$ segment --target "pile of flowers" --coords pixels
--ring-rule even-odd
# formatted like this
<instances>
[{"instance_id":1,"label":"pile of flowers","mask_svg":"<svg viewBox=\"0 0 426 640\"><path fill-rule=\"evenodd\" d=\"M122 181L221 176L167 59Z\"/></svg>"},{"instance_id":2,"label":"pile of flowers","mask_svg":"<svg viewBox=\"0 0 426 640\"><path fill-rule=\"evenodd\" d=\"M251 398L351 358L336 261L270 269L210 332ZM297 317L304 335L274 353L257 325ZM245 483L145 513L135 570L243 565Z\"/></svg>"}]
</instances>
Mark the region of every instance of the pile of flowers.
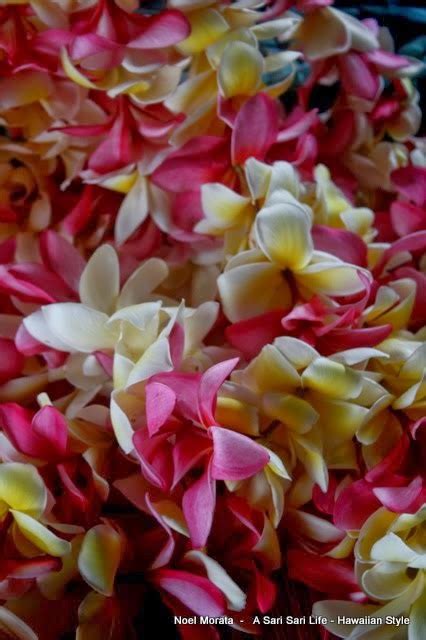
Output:
<instances>
[{"instance_id":1,"label":"pile of flowers","mask_svg":"<svg viewBox=\"0 0 426 640\"><path fill-rule=\"evenodd\" d=\"M136 637L148 593L156 592L173 616L231 617L236 630L260 634L255 618L272 610L282 581L303 582L312 594L314 614L329 618L324 637L422 640L426 621L426 145L417 135L421 120L415 81L420 63L395 53L389 32L372 19L361 21L333 7L332 0L168 0L161 8L131 0L5 0L0 13L0 636L20 640L98 639L123 640ZM411 624L339 624L339 617L408 616ZM218 626L180 625L183 640L220 638Z\"/></svg>"}]
</instances>

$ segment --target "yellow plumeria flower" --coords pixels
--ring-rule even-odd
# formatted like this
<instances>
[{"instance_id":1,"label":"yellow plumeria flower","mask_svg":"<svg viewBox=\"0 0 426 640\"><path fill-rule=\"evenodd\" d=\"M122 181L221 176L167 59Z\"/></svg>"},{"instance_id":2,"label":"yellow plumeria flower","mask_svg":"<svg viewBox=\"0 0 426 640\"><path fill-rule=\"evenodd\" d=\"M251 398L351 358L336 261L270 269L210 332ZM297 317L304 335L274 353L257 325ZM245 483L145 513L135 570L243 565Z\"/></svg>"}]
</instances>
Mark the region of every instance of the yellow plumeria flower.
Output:
<instances>
[{"instance_id":1,"label":"yellow plumeria flower","mask_svg":"<svg viewBox=\"0 0 426 640\"><path fill-rule=\"evenodd\" d=\"M251 400L252 404L259 407L259 429L269 447L279 454L286 470L300 477L299 491L304 486L305 501L309 501L314 482L326 491L328 479L327 468L340 469L357 469L357 463L353 437L374 417L377 404L389 395L381 385L374 382L362 368L371 358L387 357L377 350L355 349L326 358L321 356L315 349L295 338L284 337L276 339L272 345L265 346L246 368L232 373L232 381L254 394L258 401ZM301 475L298 466L306 472Z\"/></svg>"},{"instance_id":2,"label":"yellow plumeria flower","mask_svg":"<svg viewBox=\"0 0 426 640\"><path fill-rule=\"evenodd\" d=\"M352 295L363 290L364 286L359 276L360 268L345 262L328 253L314 250L311 232L312 222L312 211L285 189L278 189L272 194L256 217L254 225L254 239L256 248L243 252L229 260L222 275L218 279L218 285L224 312L233 323L277 308L290 309L293 299L291 287L295 285L303 298L308 299L315 294L334 296Z\"/></svg>"},{"instance_id":3,"label":"yellow plumeria flower","mask_svg":"<svg viewBox=\"0 0 426 640\"><path fill-rule=\"evenodd\" d=\"M330 631L339 637L352 639L377 638L420 640L424 637L426 602L426 536L426 508L422 507L416 514L397 514L381 508L371 515L363 525L355 548L357 577L360 584L367 595L375 602L380 604L363 605L352 602L332 600L319 602L314 605L314 614L327 616L329 622L325 625ZM344 616L367 619L365 623L342 624L337 616Z\"/></svg>"}]
</instances>

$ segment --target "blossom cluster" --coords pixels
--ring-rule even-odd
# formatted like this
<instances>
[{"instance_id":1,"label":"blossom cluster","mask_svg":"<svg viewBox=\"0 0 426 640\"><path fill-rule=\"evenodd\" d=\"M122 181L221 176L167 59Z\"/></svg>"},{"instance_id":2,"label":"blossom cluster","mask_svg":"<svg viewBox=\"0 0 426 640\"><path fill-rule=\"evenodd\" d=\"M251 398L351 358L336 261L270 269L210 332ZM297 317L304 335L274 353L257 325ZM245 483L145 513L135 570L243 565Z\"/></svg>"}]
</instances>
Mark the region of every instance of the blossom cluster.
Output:
<instances>
[{"instance_id":1,"label":"blossom cluster","mask_svg":"<svg viewBox=\"0 0 426 640\"><path fill-rule=\"evenodd\" d=\"M418 132L422 119L415 79L420 63L394 52L391 35L373 19L360 20L333 7L330 0L169 0L158 8L132 0L2 0L0 6L0 636L20 640L98 639L123 640L140 636L140 613L153 591L175 616L234 616L236 629L259 634L252 617L270 612L277 598L277 584L285 580L303 582L312 594L313 614L328 618L327 633L346 638L422 640L426 626L426 147ZM369 616L409 616L407 626L338 624L339 616ZM218 627L180 625L183 640L219 639Z\"/></svg>"}]
</instances>

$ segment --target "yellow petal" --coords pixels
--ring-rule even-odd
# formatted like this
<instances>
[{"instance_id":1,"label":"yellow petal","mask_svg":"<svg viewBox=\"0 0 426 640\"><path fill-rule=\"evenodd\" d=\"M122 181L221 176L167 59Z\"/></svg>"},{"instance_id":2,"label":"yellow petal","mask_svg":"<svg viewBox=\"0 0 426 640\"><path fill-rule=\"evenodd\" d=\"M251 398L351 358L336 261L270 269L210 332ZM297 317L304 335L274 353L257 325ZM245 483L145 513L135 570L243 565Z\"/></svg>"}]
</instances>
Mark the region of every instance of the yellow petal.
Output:
<instances>
[{"instance_id":1,"label":"yellow petal","mask_svg":"<svg viewBox=\"0 0 426 640\"><path fill-rule=\"evenodd\" d=\"M301 435L294 436L293 441L294 446L297 456L305 467L307 473L312 480L319 485L323 492L327 491L328 481L328 472L321 449L315 441L314 443L315 438L312 437L312 432L305 436Z\"/></svg>"},{"instance_id":2,"label":"yellow petal","mask_svg":"<svg viewBox=\"0 0 426 640\"><path fill-rule=\"evenodd\" d=\"M238 381L252 389L262 392L269 391L287 391L297 389L300 385L300 378L296 370L292 365L278 349L272 345L266 345L257 357L248 365L244 371L234 373L235 377L239 376L242 379Z\"/></svg>"},{"instance_id":3,"label":"yellow petal","mask_svg":"<svg viewBox=\"0 0 426 640\"><path fill-rule=\"evenodd\" d=\"M46 506L47 500L47 492L43 481L36 468L29 464L11 462L0 464L0 500L6 504L11 508L37 517L41 515Z\"/></svg>"},{"instance_id":4,"label":"yellow petal","mask_svg":"<svg viewBox=\"0 0 426 640\"><path fill-rule=\"evenodd\" d=\"M110 526L105 524L101 524L94 527L87 532L83 541L78 560L78 566L81 574L84 579L93 589L102 594L108 596L113 593L115 576L117 570L120 562L122 551L122 544L120 534Z\"/></svg>"},{"instance_id":5,"label":"yellow petal","mask_svg":"<svg viewBox=\"0 0 426 640\"><path fill-rule=\"evenodd\" d=\"M217 403L215 414L216 419L218 424L223 424L235 431L249 435L258 435L259 431L258 416L256 408L253 406L233 398L223 397L219 397Z\"/></svg>"},{"instance_id":6,"label":"yellow petal","mask_svg":"<svg viewBox=\"0 0 426 640\"><path fill-rule=\"evenodd\" d=\"M234 322L252 317L276 308L288 309L291 303L291 292L279 268L272 264L264 262L244 265L224 272L218 279L218 286L224 310L228 318Z\"/></svg>"},{"instance_id":7,"label":"yellow petal","mask_svg":"<svg viewBox=\"0 0 426 640\"><path fill-rule=\"evenodd\" d=\"M258 245L267 257L282 269L300 270L309 263L314 248L310 231L311 227L311 220L309 214L305 208L294 200L294 202L287 201L282 203L266 207L260 211L255 220L255 236Z\"/></svg>"},{"instance_id":8,"label":"yellow petal","mask_svg":"<svg viewBox=\"0 0 426 640\"><path fill-rule=\"evenodd\" d=\"M316 263L312 263L296 274L297 281L300 287L311 293L318 293L333 296L338 296L351 295L363 291L364 286L358 274L359 268L345 263L341 261L331 260L325 260Z\"/></svg>"},{"instance_id":9,"label":"yellow petal","mask_svg":"<svg viewBox=\"0 0 426 640\"><path fill-rule=\"evenodd\" d=\"M317 422L319 415L311 406L308 402L296 396L273 393L267 393L264 398L263 403L264 408L267 414L273 418L279 420L284 424L288 426L293 430L299 433L305 433L311 429L313 425Z\"/></svg>"},{"instance_id":10,"label":"yellow petal","mask_svg":"<svg viewBox=\"0 0 426 640\"><path fill-rule=\"evenodd\" d=\"M319 357L309 365L302 375L302 382L308 387L327 396L344 400L357 397L360 393L362 386L362 382L361 375L357 372L338 363L323 357Z\"/></svg>"},{"instance_id":11,"label":"yellow petal","mask_svg":"<svg viewBox=\"0 0 426 640\"><path fill-rule=\"evenodd\" d=\"M54 534L46 527L36 520L27 514L12 510L13 515L16 523L23 536L29 540L36 547L47 554L57 557L65 555L71 551L71 544L67 541L60 538Z\"/></svg>"},{"instance_id":12,"label":"yellow petal","mask_svg":"<svg viewBox=\"0 0 426 640\"><path fill-rule=\"evenodd\" d=\"M262 54L254 47L242 42L230 42L225 49L220 64L218 74L218 82L222 95L226 98L230 98L238 95L245 96L253 95L260 86L262 73L264 68L264 62Z\"/></svg>"},{"instance_id":13,"label":"yellow petal","mask_svg":"<svg viewBox=\"0 0 426 640\"><path fill-rule=\"evenodd\" d=\"M240 195L220 183L210 183L202 186L201 193L201 198L203 211L208 221L213 225L221 229L229 228L239 223L243 220L244 214L250 202L248 198Z\"/></svg>"},{"instance_id":14,"label":"yellow petal","mask_svg":"<svg viewBox=\"0 0 426 640\"><path fill-rule=\"evenodd\" d=\"M67 76L74 82L80 86L89 89L97 89L98 87L92 82L87 79L75 66L71 60L65 47L63 47L60 56L63 68Z\"/></svg>"},{"instance_id":15,"label":"yellow petal","mask_svg":"<svg viewBox=\"0 0 426 640\"><path fill-rule=\"evenodd\" d=\"M228 24L219 12L213 9L203 9L192 12L187 16L191 26L191 34L183 41L177 47L184 55L190 55L204 51L207 47L215 42L229 29Z\"/></svg>"}]
</instances>

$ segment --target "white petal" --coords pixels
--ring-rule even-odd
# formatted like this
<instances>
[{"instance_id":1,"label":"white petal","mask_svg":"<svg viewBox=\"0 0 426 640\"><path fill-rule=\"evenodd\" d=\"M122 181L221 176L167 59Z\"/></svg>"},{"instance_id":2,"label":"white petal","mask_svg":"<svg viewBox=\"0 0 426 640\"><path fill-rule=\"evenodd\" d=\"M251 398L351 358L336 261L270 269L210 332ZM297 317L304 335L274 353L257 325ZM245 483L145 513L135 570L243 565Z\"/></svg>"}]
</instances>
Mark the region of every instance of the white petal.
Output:
<instances>
[{"instance_id":1,"label":"white petal","mask_svg":"<svg viewBox=\"0 0 426 640\"><path fill-rule=\"evenodd\" d=\"M109 245L103 245L97 249L88 262L82 274L80 281L79 290L80 298L82 303L97 310L109 314L114 310L119 291L120 268L117 255L114 249Z\"/></svg>"},{"instance_id":2,"label":"white petal","mask_svg":"<svg viewBox=\"0 0 426 640\"><path fill-rule=\"evenodd\" d=\"M267 206L258 213L255 222L255 230L256 242L266 256L283 269L288 268L294 270L302 269L309 263L313 249L313 243L310 231L311 227L310 217L305 208L293 199L294 203L286 200L280 203L277 199L273 204Z\"/></svg>"},{"instance_id":3,"label":"white petal","mask_svg":"<svg viewBox=\"0 0 426 640\"><path fill-rule=\"evenodd\" d=\"M136 364L129 376L128 381L128 386L132 385L147 379L157 373L169 371L173 369L173 364L171 358L168 340L165 338L160 338L148 348Z\"/></svg>"},{"instance_id":4,"label":"white petal","mask_svg":"<svg viewBox=\"0 0 426 640\"><path fill-rule=\"evenodd\" d=\"M168 268L166 263L162 260L158 258L150 258L144 262L141 266L136 269L128 279L123 287L118 299L117 306L120 308L138 304L145 301L149 294L150 294L168 277Z\"/></svg>"},{"instance_id":5,"label":"white petal","mask_svg":"<svg viewBox=\"0 0 426 640\"><path fill-rule=\"evenodd\" d=\"M69 345L60 339L49 327L42 309L40 309L23 320L24 325L26 329L30 334L30 335L41 343L58 350L67 352L71 350Z\"/></svg>"},{"instance_id":6,"label":"white petal","mask_svg":"<svg viewBox=\"0 0 426 640\"><path fill-rule=\"evenodd\" d=\"M131 190L126 196L121 205L116 219L115 228L115 239L118 246L124 243L143 222L147 218L149 208L147 182L146 177L140 176Z\"/></svg>"},{"instance_id":7,"label":"white petal","mask_svg":"<svg viewBox=\"0 0 426 640\"><path fill-rule=\"evenodd\" d=\"M114 331L107 327L108 316L101 312L77 303L59 303L45 306L42 309L43 314L50 331L65 344L77 351L85 352L89 353L97 350L114 348L117 337Z\"/></svg>"}]
</instances>

